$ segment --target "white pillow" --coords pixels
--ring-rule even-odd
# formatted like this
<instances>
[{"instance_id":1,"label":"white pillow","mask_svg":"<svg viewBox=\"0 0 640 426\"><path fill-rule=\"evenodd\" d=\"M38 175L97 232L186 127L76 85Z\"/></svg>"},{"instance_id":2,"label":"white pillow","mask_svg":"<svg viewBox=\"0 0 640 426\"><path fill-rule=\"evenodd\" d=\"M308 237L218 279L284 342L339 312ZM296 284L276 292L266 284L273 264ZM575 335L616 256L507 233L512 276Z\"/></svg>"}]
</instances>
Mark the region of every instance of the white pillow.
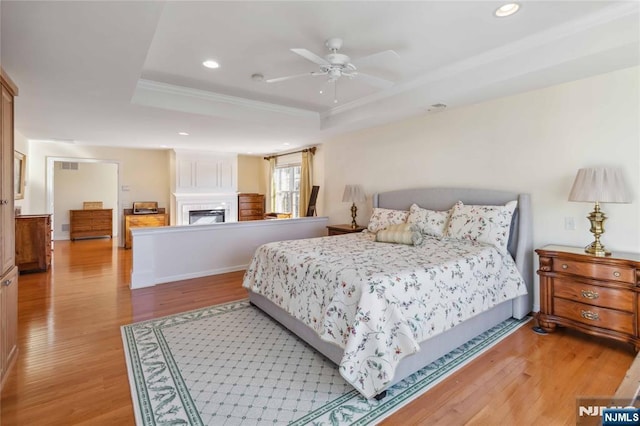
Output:
<instances>
[{"instance_id":1,"label":"white pillow","mask_svg":"<svg viewBox=\"0 0 640 426\"><path fill-rule=\"evenodd\" d=\"M394 225L404 223L406 222L409 212L407 211L396 210L381 208L374 208L368 226L368 230L374 233L386 228L390 225Z\"/></svg>"},{"instance_id":2,"label":"white pillow","mask_svg":"<svg viewBox=\"0 0 640 426\"><path fill-rule=\"evenodd\" d=\"M414 224L418 227L417 228L422 234L429 235L441 238L444 234L449 218L451 210L445 211L437 211L420 208L417 204L413 204L410 208L409 214L407 219L407 223Z\"/></svg>"},{"instance_id":3,"label":"white pillow","mask_svg":"<svg viewBox=\"0 0 640 426\"><path fill-rule=\"evenodd\" d=\"M446 238L465 239L492 244L500 250L506 252L509 239L510 227L513 213L517 205L517 201L511 201L503 206L477 205L465 205L459 200L453 207L450 219L446 229Z\"/></svg>"}]
</instances>

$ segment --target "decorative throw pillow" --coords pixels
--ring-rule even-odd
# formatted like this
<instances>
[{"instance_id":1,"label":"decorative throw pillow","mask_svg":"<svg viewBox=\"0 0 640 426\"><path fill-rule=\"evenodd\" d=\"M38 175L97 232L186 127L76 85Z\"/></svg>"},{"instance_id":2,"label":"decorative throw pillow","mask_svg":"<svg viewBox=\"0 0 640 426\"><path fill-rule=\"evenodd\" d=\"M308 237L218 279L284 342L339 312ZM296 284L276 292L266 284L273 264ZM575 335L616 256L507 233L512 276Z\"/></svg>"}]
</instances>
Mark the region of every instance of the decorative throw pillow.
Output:
<instances>
[{"instance_id":1,"label":"decorative throw pillow","mask_svg":"<svg viewBox=\"0 0 640 426\"><path fill-rule=\"evenodd\" d=\"M410 209L409 214L407 219L407 223L415 224L417 228L422 234L434 236L440 238L444 236L446 225L447 225L451 210L445 211L437 211L420 208L417 204L413 204Z\"/></svg>"},{"instance_id":2,"label":"decorative throw pillow","mask_svg":"<svg viewBox=\"0 0 640 426\"><path fill-rule=\"evenodd\" d=\"M414 225L406 223L402 224L390 225L385 229L381 230L376 233L376 242L395 243L411 245L418 245L422 243L423 237L421 233L417 231Z\"/></svg>"},{"instance_id":3,"label":"decorative throw pillow","mask_svg":"<svg viewBox=\"0 0 640 426\"><path fill-rule=\"evenodd\" d=\"M517 201L511 201L503 206L477 205L465 205L459 200L453 207L450 219L446 229L445 237L457 239L465 239L492 244L500 250L506 251L508 242L512 217L514 211L517 205Z\"/></svg>"},{"instance_id":4,"label":"decorative throw pillow","mask_svg":"<svg viewBox=\"0 0 640 426\"><path fill-rule=\"evenodd\" d=\"M374 233L386 228L390 225L405 223L407 219L409 212L407 211L396 210L381 208L374 208L368 226L368 230Z\"/></svg>"}]
</instances>

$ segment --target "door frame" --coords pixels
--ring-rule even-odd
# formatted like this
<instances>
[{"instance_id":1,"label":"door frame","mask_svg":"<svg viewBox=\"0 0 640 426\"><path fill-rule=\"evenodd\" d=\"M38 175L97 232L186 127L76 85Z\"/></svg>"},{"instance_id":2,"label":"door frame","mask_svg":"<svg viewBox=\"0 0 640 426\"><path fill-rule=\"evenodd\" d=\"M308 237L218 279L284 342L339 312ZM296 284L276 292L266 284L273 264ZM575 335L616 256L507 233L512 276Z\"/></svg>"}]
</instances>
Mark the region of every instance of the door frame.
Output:
<instances>
[{"instance_id":1,"label":"door frame","mask_svg":"<svg viewBox=\"0 0 640 426\"><path fill-rule=\"evenodd\" d=\"M120 189L122 180L121 177L122 162L117 160L99 159L68 157L46 156L46 208L48 213L52 215L52 229L55 229L54 204L54 168L56 162L98 163L105 164L116 164L117 179L116 194L117 203L114 215L117 226L116 230L118 238L118 245L122 246L123 242L119 230L122 228L120 211L122 211Z\"/></svg>"}]
</instances>

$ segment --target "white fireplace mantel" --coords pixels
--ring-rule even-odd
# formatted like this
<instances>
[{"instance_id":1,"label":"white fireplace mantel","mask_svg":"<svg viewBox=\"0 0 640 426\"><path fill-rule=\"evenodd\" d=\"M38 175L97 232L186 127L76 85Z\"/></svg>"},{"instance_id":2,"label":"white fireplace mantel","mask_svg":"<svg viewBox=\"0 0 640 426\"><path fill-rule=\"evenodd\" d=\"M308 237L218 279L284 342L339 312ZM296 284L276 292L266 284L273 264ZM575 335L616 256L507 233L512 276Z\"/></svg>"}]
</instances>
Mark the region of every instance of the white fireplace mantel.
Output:
<instances>
[{"instance_id":1,"label":"white fireplace mantel","mask_svg":"<svg viewBox=\"0 0 640 426\"><path fill-rule=\"evenodd\" d=\"M238 198L236 193L226 193L222 194L216 193L173 193L175 209L175 225L189 225L189 212L193 210L204 210L225 209L225 222L237 222L238 212Z\"/></svg>"}]
</instances>

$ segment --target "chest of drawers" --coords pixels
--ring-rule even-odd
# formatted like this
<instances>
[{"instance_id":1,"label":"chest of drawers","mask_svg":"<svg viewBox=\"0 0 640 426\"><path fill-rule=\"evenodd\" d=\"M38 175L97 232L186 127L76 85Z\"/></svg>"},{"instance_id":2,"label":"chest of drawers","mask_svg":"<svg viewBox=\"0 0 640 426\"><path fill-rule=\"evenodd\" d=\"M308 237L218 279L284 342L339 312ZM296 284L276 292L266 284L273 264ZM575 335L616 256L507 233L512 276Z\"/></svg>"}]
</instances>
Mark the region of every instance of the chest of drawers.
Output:
<instances>
[{"instance_id":1,"label":"chest of drawers","mask_svg":"<svg viewBox=\"0 0 640 426\"><path fill-rule=\"evenodd\" d=\"M265 215L265 210L264 206L265 202L263 194L249 193L238 194L238 221L263 220Z\"/></svg>"},{"instance_id":2,"label":"chest of drawers","mask_svg":"<svg viewBox=\"0 0 640 426\"><path fill-rule=\"evenodd\" d=\"M112 209L85 209L81 210L70 210L70 239L75 240L76 238L113 236L113 213Z\"/></svg>"},{"instance_id":3,"label":"chest of drawers","mask_svg":"<svg viewBox=\"0 0 640 426\"><path fill-rule=\"evenodd\" d=\"M124 248L127 249L132 248L132 242L131 229L138 227L154 227L169 226L169 217L164 208L159 208L157 214L133 214L132 209L124 209L124 239L125 237Z\"/></svg>"},{"instance_id":4,"label":"chest of drawers","mask_svg":"<svg viewBox=\"0 0 640 426\"><path fill-rule=\"evenodd\" d=\"M539 256L540 298L540 310L535 316L544 331L553 332L557 326L571 327L589 334L616 339L633 344L636 350L640 349L640 321L638 305L640 301L640 255L627 253L615 253L611 256L599 257L587 254L580 248L557 246L547 246L536 251Z\"/></svg>"},{"instance_id":5,"label":"chest of drawers","mask_svg":"<svg viewBox=\"0 0 640 426\"><path fill-rule=\"evenodd\" d=\"M43 214L41 215L26 215L16 216L15 222L16 248L16 263L20 272L35 271L47 271L51 265L51 214Z\"/></svg>"}]
</instances>

